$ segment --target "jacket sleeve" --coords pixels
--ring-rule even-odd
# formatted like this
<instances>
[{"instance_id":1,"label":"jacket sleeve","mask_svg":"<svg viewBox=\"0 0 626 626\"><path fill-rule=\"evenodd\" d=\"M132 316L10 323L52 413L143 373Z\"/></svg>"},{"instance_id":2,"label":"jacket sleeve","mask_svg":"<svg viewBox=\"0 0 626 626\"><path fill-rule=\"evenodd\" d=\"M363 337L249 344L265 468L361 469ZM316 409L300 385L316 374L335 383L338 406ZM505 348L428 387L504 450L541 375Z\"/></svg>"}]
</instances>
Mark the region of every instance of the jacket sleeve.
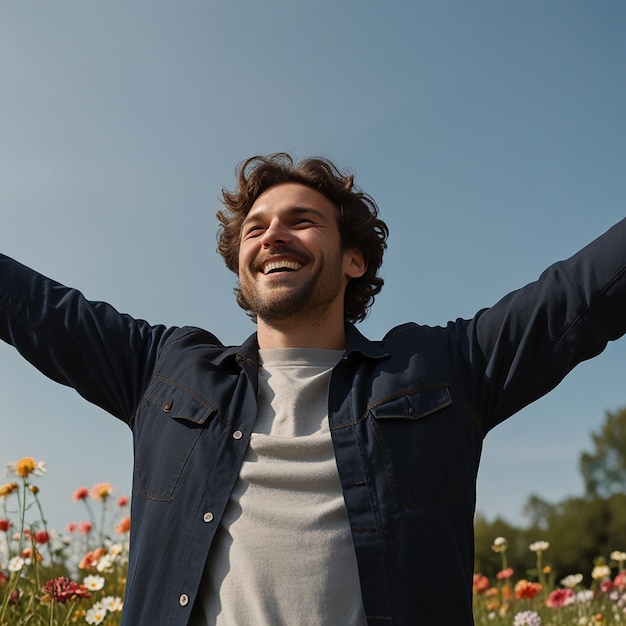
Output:
<instances>
[{"instance_id":1,"label":"jacket sleeve","mask_svg":"<svg viewBox=\"0 0 626 626\"><path fill-rule=\"evenodd\" d=\"M107 303L87 301L80 292L57 283L5 256L0 254L0 338L12 345L33 365L52 380L74 388L86 399L128 423L132 422L132 417L149 379L161 345L174 329L150 325L146 322L121 314Z\"/></svg>"},{"instance_id":2,"label":"jacket sleeve","mask_svg":"<svg viewBox=\"0 0 626 626\"><path fill-rule=\"evenodd\" d=\"M492 307L479 312L470 322L464 323L465 349L471 364L470 397L487 430L554 388L577 364L602 352L609 341L617 339L626 333L626 220L623 220L569 259L556 263L543 272L538 280L508 295Z\"/></svg>"}]
</instances>

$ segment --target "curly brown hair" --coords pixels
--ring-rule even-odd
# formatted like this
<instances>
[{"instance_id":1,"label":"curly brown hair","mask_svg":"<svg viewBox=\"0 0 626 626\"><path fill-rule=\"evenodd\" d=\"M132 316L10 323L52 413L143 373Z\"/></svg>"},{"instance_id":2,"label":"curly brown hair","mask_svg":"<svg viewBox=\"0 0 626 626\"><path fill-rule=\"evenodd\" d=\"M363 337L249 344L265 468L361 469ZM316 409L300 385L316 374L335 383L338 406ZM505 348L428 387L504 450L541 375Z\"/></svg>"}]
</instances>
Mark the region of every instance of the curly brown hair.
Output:
<instances>
[{"instance_id":1,"label":"curly brown hair","mask_svg":"<svg viewBox=\"0 0 626 626\"><path fill-rule=\"evenodd\" d=\"M234 191L222 190L224 208L217 213L220 226L218 233L218 250L230 270L238 274L242 223L256 200L265 190L274 185L290 182L300 183L314 189L329 199L337 209L337 222L343 249L353 247L359 249L363 255L367 266L365 273L360 277L351 279L346 290L344 306L344 316L347 321L356 322L365 319L376 295L380 292L384 281L378 274L382 261L388 235L388 227L378 216L378 207L372 198L354 185L354 174L340 171L330 160L318 157L295 161L288 153L277 153L267 156L254 156L242 162L236 170L237 183ZM254 317L238 286L235 290L238 304Z\"/></svg>"}]
</instances>

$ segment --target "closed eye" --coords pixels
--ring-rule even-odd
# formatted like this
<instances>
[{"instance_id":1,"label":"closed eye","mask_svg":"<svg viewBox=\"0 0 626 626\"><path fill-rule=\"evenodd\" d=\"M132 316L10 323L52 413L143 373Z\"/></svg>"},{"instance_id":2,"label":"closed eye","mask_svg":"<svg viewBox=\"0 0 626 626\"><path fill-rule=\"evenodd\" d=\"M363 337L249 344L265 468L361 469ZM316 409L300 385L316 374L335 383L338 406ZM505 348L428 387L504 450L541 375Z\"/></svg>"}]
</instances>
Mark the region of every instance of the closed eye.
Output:
<instances>
[{"instance_id":1,"label":"closed eye","mask_svg":"<svg viewBox=\"0 0 626 626\"><path fill-rule=\"evenodd\" d=\"M261 235L263 231L263 228L259 225L255 225L246 229L244 233L244 237L248 238L252 238Z\"/></svg>"}]
</instances>

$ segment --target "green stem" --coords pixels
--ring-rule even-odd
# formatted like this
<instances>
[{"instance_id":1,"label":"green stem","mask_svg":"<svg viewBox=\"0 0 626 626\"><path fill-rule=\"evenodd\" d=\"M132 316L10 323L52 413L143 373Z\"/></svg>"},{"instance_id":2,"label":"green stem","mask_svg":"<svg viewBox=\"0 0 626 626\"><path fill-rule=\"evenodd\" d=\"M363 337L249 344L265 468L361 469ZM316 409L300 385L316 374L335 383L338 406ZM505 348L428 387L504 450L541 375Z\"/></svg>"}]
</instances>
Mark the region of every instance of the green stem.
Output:
<instances>
[{"instance_id":1,"label":"green stem","mask_svg":"<svg viewBox=\"0 0 626 626\"><path fill-rule=\"evenodd\" d=\"M3 600L2 605L0 609L0 624L4 622L4 618L11 596L13 592L17 587L20 575L20 572L11 572L9 583L7 587L6 594Z\"/></svg>"},{"instance_id":2,"label":"green stem","mask_svg":"<svg viewBox=\"0 0 626 626\"><path fill-rule=\"evenodd\" d=\"M101 516L100 529L100 545L104 548L104 538L105 518L108 500L109 499L105 497L102 502Z\"/></svg>"},{"instance_id":3,"label":"green stem","mask_svg":"<svg viewBox=\"0 0 626 626\"><path fill-rule=\"evenodd\" d=\"M89 518L91 523L93 532L95 533L97 529L97 526L94 513L92 508L89 503L87 498L84 498L83 501L87 509ZM88 551L90 547L89 536L91 533L86 536L86 547Z\"/></svg>"},{"instance_id":4,"label":"green stem","mask_svg":"<svg viewBox=\"0 0 626 626\"><path fill-rule=\"evenodd\" d=\"M537 563L538 577L542 587L542 594L545 601L548 596L548 587L546 578L543 570L542 559L542 552L538 550L537 555Z\"/></svg>"},{"instance_id":5,"label":"green stem","mask_svg":"<svg viewBox=\"0 0 626 626\"><path fill-rule=\"evenodd\" d=\"M27 482L24 478L22 487L23 491L23 497L20 496L20 491L19 489L16 491L18 500L18 505L20 520L19 536L18 545L18 554L21 555L23 547L23 538L25 522L26 503L27 493Z\"/></svg>"},{"instance_id":6,"label":"green stem","mask_svg":"<svg viewBox=\"0 0 626 626\"><path fill-rule=\"evenodd\" d=\"M50 560L51 572L51 577L54 578L55 568L54 559L52 551L50 544L50 534L48 530L47 521L45 518L41 504L38 494L33 492L34 497L40 516L44 532L48 535L48 540L46 544Z\"/></svg>"},{"instance_id":7,"label":"green stem","mask_svg":"<svg viewBox=\"0 0 626 626\"><path fill-rule=\"evenodd\" d=\"M66 626L70 621L70 619L75 609L75 603L73 603L67 611L67 614L65 619L63 622L62 626Z\"/></svg>"}]
</instances>

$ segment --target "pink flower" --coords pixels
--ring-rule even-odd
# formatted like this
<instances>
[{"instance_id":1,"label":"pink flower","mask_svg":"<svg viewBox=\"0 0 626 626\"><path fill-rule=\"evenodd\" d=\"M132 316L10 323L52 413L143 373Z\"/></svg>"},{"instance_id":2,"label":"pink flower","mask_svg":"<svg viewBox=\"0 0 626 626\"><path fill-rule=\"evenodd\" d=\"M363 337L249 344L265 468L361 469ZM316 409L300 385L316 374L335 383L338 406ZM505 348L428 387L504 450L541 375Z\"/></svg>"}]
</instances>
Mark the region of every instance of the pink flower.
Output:
<instances>
[{"instance_id":1,"label":"pink flower","mask_svg":"<svg viewBox=\"0 0 626 626\"><path fill-rule=\"evenodd\" d=\"M86 521L82 521L78 523L78 531L82 534L83 534L87 535L92 529L92 525L90 522Z\"/></svg>"},{"instance_id":2,"label":"pink flower","mask_svg":"<svg viewBox=\"0 0 626 626\"><path fill-rule=\"evenodd\" d=\"M74 522L70 522L66 527L66 531L69 533L73 533L77 528L77 524Z\"/></svg>"},{"instance_id":3,"label":"pink flower","mask_svg":"<svg viewBox=\"0 0 626 626\"><path fill-rule=\"evenodd\" d=\"M569 605L573 603L575 599L575 595L573 589L559 589L552 591L547 601L546 600L546 605L552 608L561 608Z\"/></svg>"},{"instance_id":4,"label":"pink flower","mask_svg":"<svg viewBox=\"0 0 626 626\"><path fill-rule=\"evenodd\" d=\"M79 487L74 493L72 497L73 501L79 501L87 499L89 496L89 490L85 487Z\"/></svg>"},{"instance_id":5,"label":"pink flower","mask_svg":"<svg viewBox=\"0 0 626 626\"><path fill-rule=\"evenodd\" d=\"M613 585L617 588L621 590L622 590L626 589L626 571L623 570L617 574L613 582Z\"/></svg>"},{"instance_id":6,"label":"pink flower","mask_svg":"<svg viewBox=\"0 0 626 626\"><path fill-rule=\"evenodd\" d=\"M508 580L513 575L514 571L512 568L505 568L507 569L502 570L497 573L496 578L499 580Z\"/></svg>"}]
</instances>

